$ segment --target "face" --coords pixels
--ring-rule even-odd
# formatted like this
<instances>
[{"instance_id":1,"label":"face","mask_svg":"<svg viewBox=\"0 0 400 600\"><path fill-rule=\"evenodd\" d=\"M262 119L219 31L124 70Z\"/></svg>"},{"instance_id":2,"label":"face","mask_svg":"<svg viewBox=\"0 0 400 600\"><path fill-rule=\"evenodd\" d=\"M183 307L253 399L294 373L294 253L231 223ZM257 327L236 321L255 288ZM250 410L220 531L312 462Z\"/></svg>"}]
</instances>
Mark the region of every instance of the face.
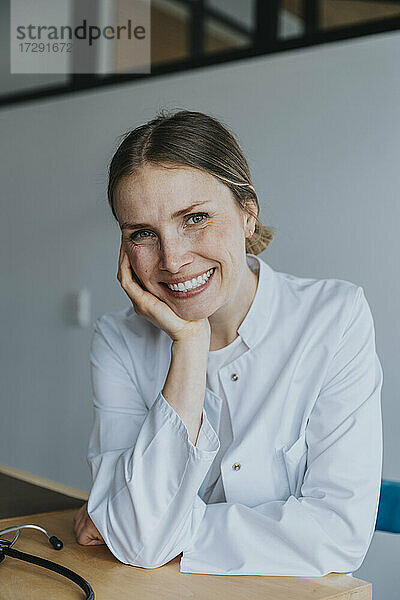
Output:
<instances>
[{"instance_id":1,"label":"face","mask_svg":"<svg viewBox=\"0 0 400 600\"><path fill-rule=\"evenodd\" d=\"M190 167L167 168L160 166L146 165L136 175L122 179L116 189L114 205L122 233L122 242L129 257L132 269L146 289L168 304L180 317L191 320L209 317L224 307L233 306L249 275L245 254L245 237L254 229L255 218L242 211L229 188L212 175ZM190 281L210 271L214 270L204 285L201 280L185 291L173 291L168 288L167 283Z\"/></svg>"}]
</instances>

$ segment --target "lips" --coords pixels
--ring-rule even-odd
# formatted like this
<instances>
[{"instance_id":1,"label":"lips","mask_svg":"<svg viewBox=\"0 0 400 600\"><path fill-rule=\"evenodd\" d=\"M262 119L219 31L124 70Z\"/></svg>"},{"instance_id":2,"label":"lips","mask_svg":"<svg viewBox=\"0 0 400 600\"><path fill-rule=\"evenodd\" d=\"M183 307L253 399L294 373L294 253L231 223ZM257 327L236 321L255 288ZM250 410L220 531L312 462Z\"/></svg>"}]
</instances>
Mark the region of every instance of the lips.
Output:
<instances>
[{"instance_id":1,"label":"lips","mask_svg":"<svg viewBox=\"0 0 400 600\"><path fill-rule=\"evenodd\" d=\"M204 276L205 274L215 270L215 266L205 270L201 272L196 275L190 276L192 277L186 276L186 277L171 281L165 282L167 281L162 281L159 283L161 283L168 286L168 285L179 284L179 283L192 282L193 280L197 280L199 276Z\"/></svg>"},{"instance_id":2,"label":"lips","mask_svg":"<svg viewBox=\"0 0 400 600\"><path fill-rule=\"evenodd\" d=\"M197 287L190 290L184 291L177 291L170 289L166 283L162 282L168 294L176 298L183 299L187 299L204 292L209 286L213 278L216 271L214 267L214 269L210 276L205 283Z\"/></svg>"}]
</instances>

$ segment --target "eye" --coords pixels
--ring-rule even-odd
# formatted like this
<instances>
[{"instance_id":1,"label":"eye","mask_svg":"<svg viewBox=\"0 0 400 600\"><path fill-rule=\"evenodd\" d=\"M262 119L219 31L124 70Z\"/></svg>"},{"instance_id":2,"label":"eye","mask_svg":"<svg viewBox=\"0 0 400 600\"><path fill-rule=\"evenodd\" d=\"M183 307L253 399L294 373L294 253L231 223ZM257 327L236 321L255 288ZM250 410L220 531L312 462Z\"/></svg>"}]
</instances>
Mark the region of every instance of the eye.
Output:
<instances>
[{"instance_id":1,"label":"eye","mask_svg":"<svg viewBox=\"0 0 400 600\"><path fill-rule=\"evenodd\" d=\"M134 242L135 241L142 241L150 238L154 233L148 230L140 230L133 233L129 236L130 241ZM210 215L207 213L193 213L185 217L186 221L188 221L191 219L196 219L194 223L188 225L195 225L203 223ZM197 220L198 217L201 217L201 219ZM150 235L143 235L148 234Z\"/></svg>"},{"instance_id":2,"label":"eye","mask_svg":"<svg viewBox=\"0 0 400 600\"><path fill-rule=\"evenodd\" d=\"M194 218L198 217L200 217L198 216L207 218L209 216L208 213L193 213L195 214L188 215L187 218L188 220ZM205 219L201 219L203 220L197 221L194 224L202 223Z\"/></svg>"},{"instance_id":3,"label":"eye","mask_svg":"<svg viewBox=\"0 0 400 600\"><path fill-rule=\"evenodd\" d=\"M142 230L135 232L130 235L129 238L131 241L135 241L137 239L145 239L150 236L145 235L147 236L138 235L140 234L147 233L152 233L147 230Z\"/></svg>"}]
</instances>

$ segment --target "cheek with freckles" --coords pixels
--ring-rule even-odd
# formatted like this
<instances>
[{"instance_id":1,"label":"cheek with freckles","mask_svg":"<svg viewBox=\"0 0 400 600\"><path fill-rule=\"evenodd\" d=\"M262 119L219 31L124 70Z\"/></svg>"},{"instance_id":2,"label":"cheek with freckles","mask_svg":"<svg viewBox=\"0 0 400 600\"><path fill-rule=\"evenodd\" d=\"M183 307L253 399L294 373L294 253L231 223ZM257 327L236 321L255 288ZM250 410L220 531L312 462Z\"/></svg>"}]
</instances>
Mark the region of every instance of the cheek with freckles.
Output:
<instances>
[{"instance_id":1,"label":"cheek with freckles","mask_svg":"<svg viewBox=\"0 0 400 600\"><path fill-rule=\"evenodd\" d=\"M238 254L242 255L242 239L244 239L244 233L240 226L237 219L233 216L226 218L225 222L218 223L218 226L206 228L202 240L202 248L204 252L208 254L210 258L213 258L217 261L226 262L224 261L232 262L234 256Z\"/></svg>"},{"instance_id":2,"label":"cheek with freckles","mask_svg":"<svg viewBox=\"0 0 400 600\"><path fill-rule=\"evenodd\" d=\"M137 246L128 246L126 249L130 262L132 269L143 283L147 287L149 280L151 276L152 268L152 260L154 260L153 253L149 252L148 248Z\"/></svg>"},{"instance_id":3,"label":"cheek with freckles","mask_svg":"<svg viewBox=\"0 0 400 600\"><path fill-rule=\"evenodd\" d=\"M243 232L240 228L240 223L237 218L237 216L228 214L222 218L214 219L209 226L205 227L202 233L201 240L203 244L211 249L213 248L218 250L233 246L237 246L238 242L243 234Z\"/></svg>"}]
</instances>

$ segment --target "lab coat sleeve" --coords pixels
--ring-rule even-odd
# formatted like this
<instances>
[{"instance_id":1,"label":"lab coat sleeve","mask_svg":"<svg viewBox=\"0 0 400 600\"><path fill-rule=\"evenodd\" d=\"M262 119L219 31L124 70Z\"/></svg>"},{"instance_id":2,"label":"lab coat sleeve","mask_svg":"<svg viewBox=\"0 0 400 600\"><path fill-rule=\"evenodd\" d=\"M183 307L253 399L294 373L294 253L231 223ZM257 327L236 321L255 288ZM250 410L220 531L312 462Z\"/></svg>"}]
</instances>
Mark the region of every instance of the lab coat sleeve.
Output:
<instances>
[{"instance_id":1,"label":"lab coat sleeve","mask_svg":"<svg viewBox=\"0 0 400 600\"><path fill-rule=\"evenodd\" d=\"M305 432L307 463L299 493L290 495L286 500L271 501L251 507L237 503L207 504L202 521L190 545L184 548L180 572L239 575L269 575L319 577L332 572L349 573L359 568L367 551L374 531L380 490L382 455L382 434L380 396L382 381L382 370L375 349L375 336L373 319L362 288L355 286L355 294L350 302L350 315L328 367L324 383L311 412Z\"/></svg>"},{"instance_id":2,"label":"lab coat sleeve","mask_svg":"<svg viewBox=\"0 0 400 600\"><path fill-rule=\"evenodd\" d=\"M145 404L132 374L126 367L117 333L107 320L96 322L92 339L90 358L94 413L94 423L89 442L88 459L93 481L88 503L88 513L110 550L121 562L135 566L153 568L161 565L178 555L201 521L205 508L198 498L197 492L220 446L218 437L211 426L203 409L202 422L196 445L191 444L186 426L160 391L150 409Z\"/></svg>"}]
</instances>

